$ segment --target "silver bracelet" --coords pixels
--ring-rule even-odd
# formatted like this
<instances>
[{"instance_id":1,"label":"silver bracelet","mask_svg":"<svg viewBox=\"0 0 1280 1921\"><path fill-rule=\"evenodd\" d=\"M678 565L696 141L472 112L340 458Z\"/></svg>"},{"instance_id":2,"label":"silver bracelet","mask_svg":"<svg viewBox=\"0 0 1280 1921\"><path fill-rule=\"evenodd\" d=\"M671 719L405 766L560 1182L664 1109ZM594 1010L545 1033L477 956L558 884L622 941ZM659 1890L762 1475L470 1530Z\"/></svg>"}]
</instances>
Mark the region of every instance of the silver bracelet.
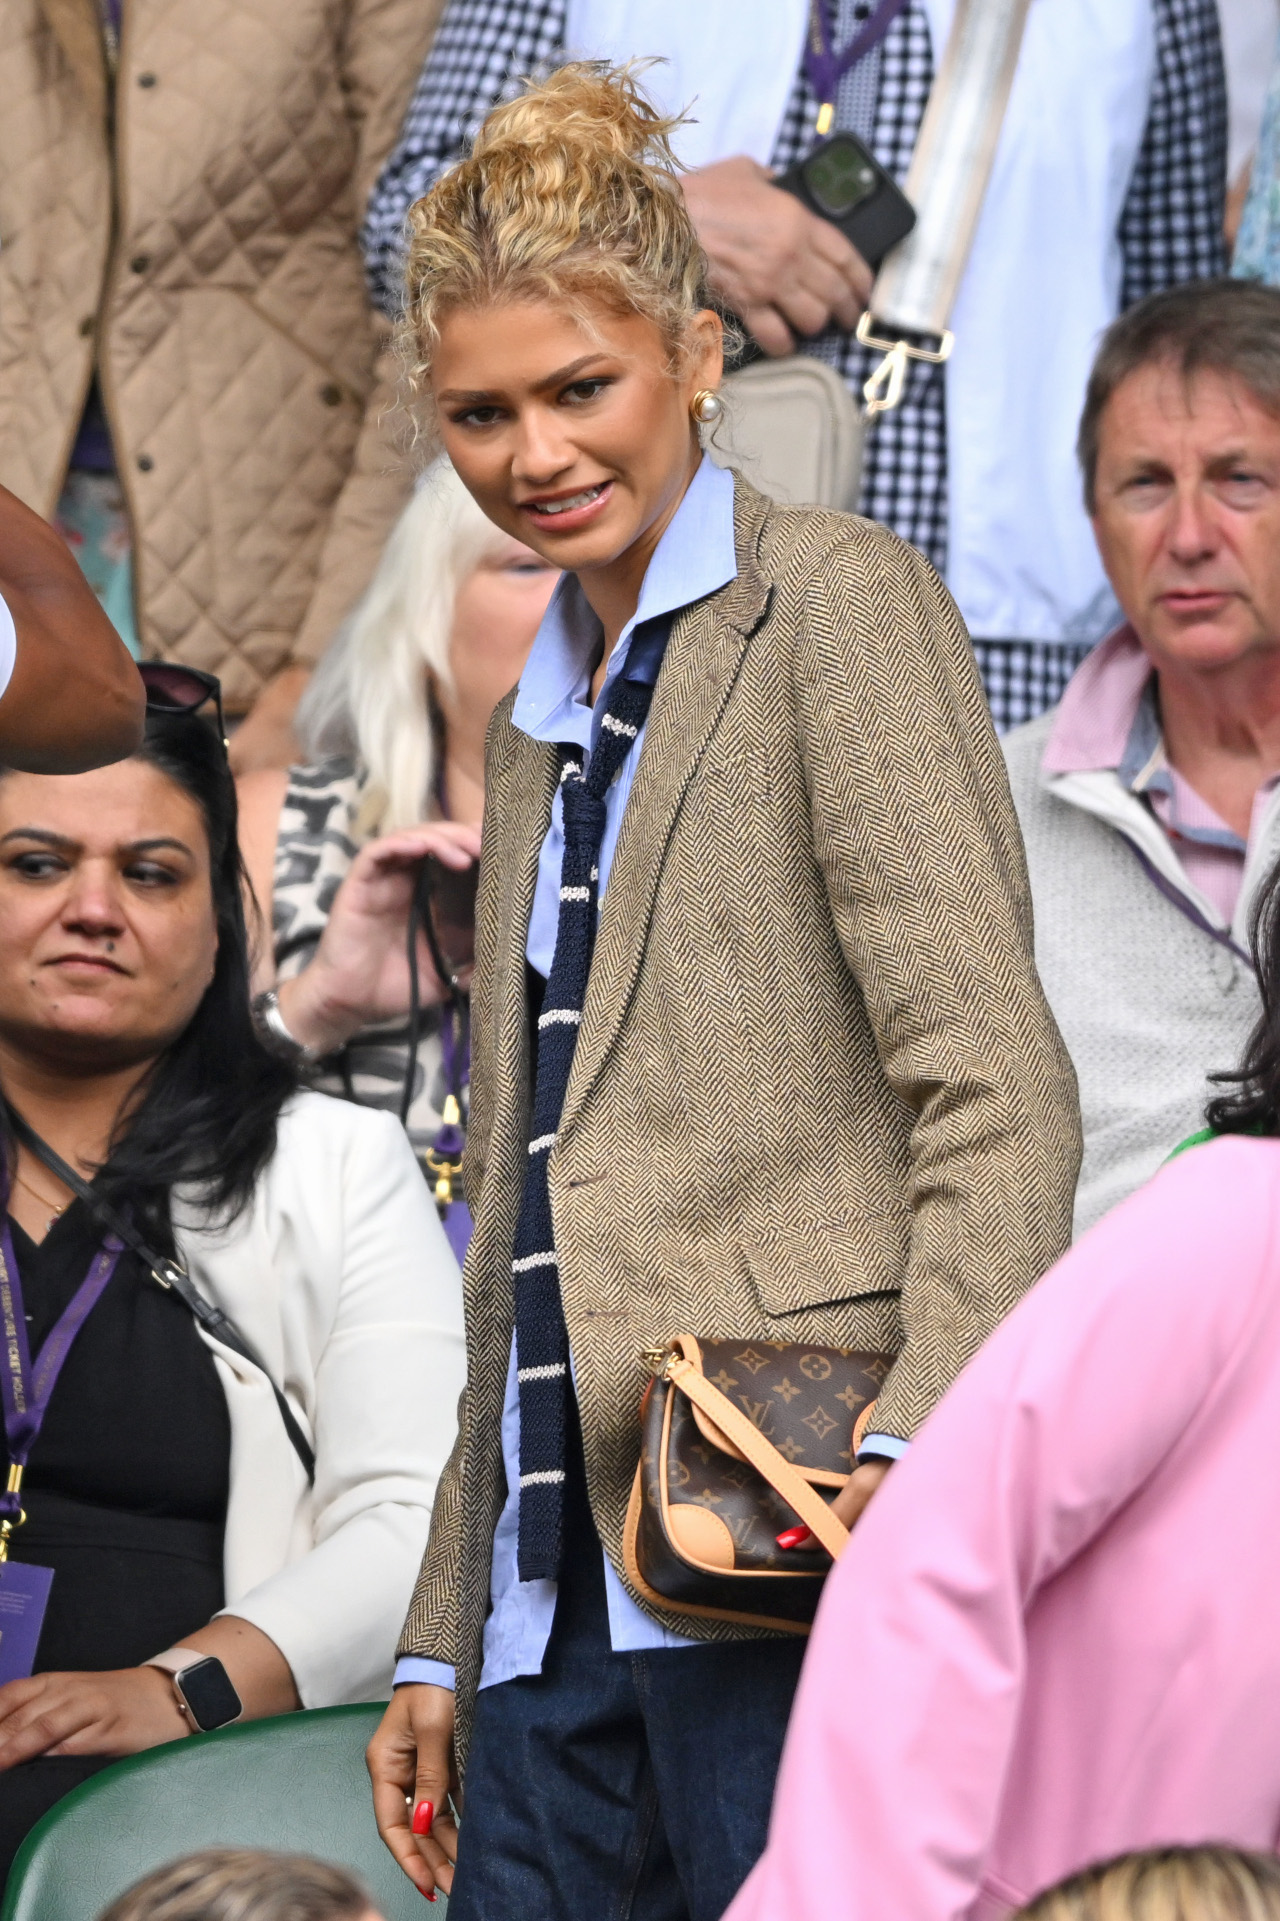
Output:
<instances>
[{"instance_id":1,"label":"silver bracelet","mask_svg":"<svg viewBox=\"0 0 1280 1921\"><path fill-rule=\"evenodd\" d=\"M270 988L257 995L252 1001L252 1015L263 1041L274 1054L294 1065L314 1065L323 1058L322 1053L298 1040L289 1030L280 1009L277 988Z\"/></svg>"}]
</instances>

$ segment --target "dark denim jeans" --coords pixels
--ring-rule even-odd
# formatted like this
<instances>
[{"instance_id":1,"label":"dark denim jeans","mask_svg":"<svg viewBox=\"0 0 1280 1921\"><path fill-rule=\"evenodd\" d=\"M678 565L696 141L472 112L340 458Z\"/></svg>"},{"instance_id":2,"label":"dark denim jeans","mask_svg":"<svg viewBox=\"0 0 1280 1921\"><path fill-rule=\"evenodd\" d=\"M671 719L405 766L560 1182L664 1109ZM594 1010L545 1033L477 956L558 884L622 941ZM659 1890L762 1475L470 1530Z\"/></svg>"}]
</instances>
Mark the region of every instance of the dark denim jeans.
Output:
<instances>
[{"instance_id":1,"label":"dark denim jeans","mask_svg":"<svg viewBox=\"0 0 1280 1921\"><path fill-rule=\"evenodd\" d=\"M480 1693L467 1772L458 1862L448 1921L718 1921L764 1847L775 1777L805 1643L800 1638L614 1654L610 1645L601 1551L584 1495L580 1458L570 1470L564 1573L543 1673L499 1684Z\"/></svg>"}]
</instances>

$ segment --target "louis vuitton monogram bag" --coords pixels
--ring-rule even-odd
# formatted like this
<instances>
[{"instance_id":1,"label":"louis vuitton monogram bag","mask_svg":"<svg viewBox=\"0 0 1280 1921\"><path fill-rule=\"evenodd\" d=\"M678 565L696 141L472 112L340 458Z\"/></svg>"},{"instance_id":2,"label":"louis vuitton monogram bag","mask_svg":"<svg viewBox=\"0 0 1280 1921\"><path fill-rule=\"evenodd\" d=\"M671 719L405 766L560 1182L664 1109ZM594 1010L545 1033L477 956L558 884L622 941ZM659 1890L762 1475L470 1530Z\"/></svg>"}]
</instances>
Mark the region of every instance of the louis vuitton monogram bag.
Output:
<instances>
[{"instance_id":1,"label":"louis vuitton monogram bag","mask_svg":"<svg viewBox=\"0 0 1280 1921\"><path fill-rule=\"evenodd\" d=\"M828 1506L850 1473L891 1357L845 1349L776 1342L707 1340L680 1334L667 1349L645 1354L655 1374L642 1402L642 1449L627 1516L624 1551L628 1573L639 1591L669 1610L807 1634L826 1575L849 1535ZM812 1539L800 1548L782 1549L776 1537L798 1519L809 1527Z\"/></svg>"}]
</instances>

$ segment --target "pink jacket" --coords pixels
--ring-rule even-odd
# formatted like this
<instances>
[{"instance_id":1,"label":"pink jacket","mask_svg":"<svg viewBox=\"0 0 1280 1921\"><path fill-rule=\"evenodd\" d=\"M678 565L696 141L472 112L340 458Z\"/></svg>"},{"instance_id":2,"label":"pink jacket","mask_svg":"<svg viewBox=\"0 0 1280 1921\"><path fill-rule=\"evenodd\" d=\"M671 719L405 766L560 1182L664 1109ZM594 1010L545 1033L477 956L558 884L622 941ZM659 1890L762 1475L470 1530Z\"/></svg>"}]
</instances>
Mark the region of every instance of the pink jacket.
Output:
<instances>
[{"instance_id":1,"label":"pink jacket","mask_svg":"<svg viewBox=\"0 0 1280 1921\"><path fill-rule=\"evenodd\" d=\"M1086 1862L1149 1844L1219 1839L1274 1850L1280 1835L1280 1142L1231 1138L1188 1152L1094 1228L1025 1299L963 1372L871 1508L826 1588L782 1764L768 1848L725 1921L989 1921Z\"/></svg>"}]
</instances>

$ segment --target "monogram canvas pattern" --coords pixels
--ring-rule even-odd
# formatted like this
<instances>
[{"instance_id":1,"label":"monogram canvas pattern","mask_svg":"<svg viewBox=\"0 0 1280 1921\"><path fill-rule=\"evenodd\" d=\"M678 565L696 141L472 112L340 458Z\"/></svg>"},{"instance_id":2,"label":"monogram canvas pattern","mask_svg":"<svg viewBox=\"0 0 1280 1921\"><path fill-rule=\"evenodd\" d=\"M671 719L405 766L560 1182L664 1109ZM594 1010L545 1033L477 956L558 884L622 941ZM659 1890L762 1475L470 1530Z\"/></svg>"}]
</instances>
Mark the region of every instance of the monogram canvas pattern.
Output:
<instances>
[{"instance_id":1,"label":"monogram canvas pattern","mask_svg":"<svg viewBox=\"0 0 1280 1921\"><path fill-rule=\"evenodd\" d=\"M886 530L848 516L770 506L739 480L735 507L738 578L676 617L605 896L575 1059L547 1172L593 1510L608 1555L622 1573L622 1532L640 1447L641 1353L686 1330L708 1339L846 1347L895 1357L878 1395L876 1428L908 1438L984 1336L1067 1244L1080 1141L1073 1074L1034 973L1029 892L1004 767L959 615L929 565ZM456 1664L461 1751L477 1683L494 1526L505 1494L499 1433L512 1328L512 1249L529 1139L529 1035L524 951L539 855L559 771L559 754L512 727L509 701L494 715L487 756L485 851L478 907L471 1123L465 1181L477 1222L465 1273L468 1393L401 1650ZM709 1621L707 1638L736 1638L752 1628Z\"/></svg>"},{"instance_id":2,"label":"monogram canvas pattern","mask_svg":"<svg viewBox=\"0 0 1280 1921\"><path fill-rule=\"evenodd\" d=\"M691 1401L679 1382L660 1379L645 1393L641 1453L625 1545L628 1567L655 1599L707 1613L809 1626L831 1560L816 1541L801 1549L780 1549L777 1534L795 1525L798 1516L778 1490ZM852 1469L856 1448L855 1430L864 1427L890 1365L888 1358L841 1348L790 1345L784 1342L691 1342L683 1335L677 1344L705 1377L799 1473L831 1498Z\"/></svg>"},{"instance_id":3,"label":"monogram canvas pattern","mask_svg":"<svg viewBox=\"0 0 1280 1921\"><path fill-rule=\"evenodd\" d=\"M809 1479L842 1481L853 1468L853 1431L878 1394L890 1364L883 1358L846 1348L798 1348L786 1342L699 1341L703 1375L739 1407L779 1452Z\"/></svg>"},{"instance_id":4,"label":"monogram canvas pattern","mask_svg":"<svg viewBox=\"0 0 1280 1921\"><path fill-rule=\"evenodd\" d=\"M755 1616L770 1627L784 1621L803 1628L811 1622L831 1561L820 1547L785 1551L777 1546L776 1533L796 1524L796 1516L779 1494L750 1466L724 1455L701 1436L691 1405L676 1389L655 1385L642 1406L641 1457L633 1499L636 1511L633 1578L644 1582L648 1598L659 1605L664 1599L681 1614L685 1632L696 1633L696 1622ZM728 1531L734 1571L712 1575L686 1558L692 1549L696 1561L716 1552L719 1529ZM710 1539L701 1528L690 1540L683 1528L678 1546L673 1532L689 1509L710 1518Z\"/></svg>"}]
</instances>

